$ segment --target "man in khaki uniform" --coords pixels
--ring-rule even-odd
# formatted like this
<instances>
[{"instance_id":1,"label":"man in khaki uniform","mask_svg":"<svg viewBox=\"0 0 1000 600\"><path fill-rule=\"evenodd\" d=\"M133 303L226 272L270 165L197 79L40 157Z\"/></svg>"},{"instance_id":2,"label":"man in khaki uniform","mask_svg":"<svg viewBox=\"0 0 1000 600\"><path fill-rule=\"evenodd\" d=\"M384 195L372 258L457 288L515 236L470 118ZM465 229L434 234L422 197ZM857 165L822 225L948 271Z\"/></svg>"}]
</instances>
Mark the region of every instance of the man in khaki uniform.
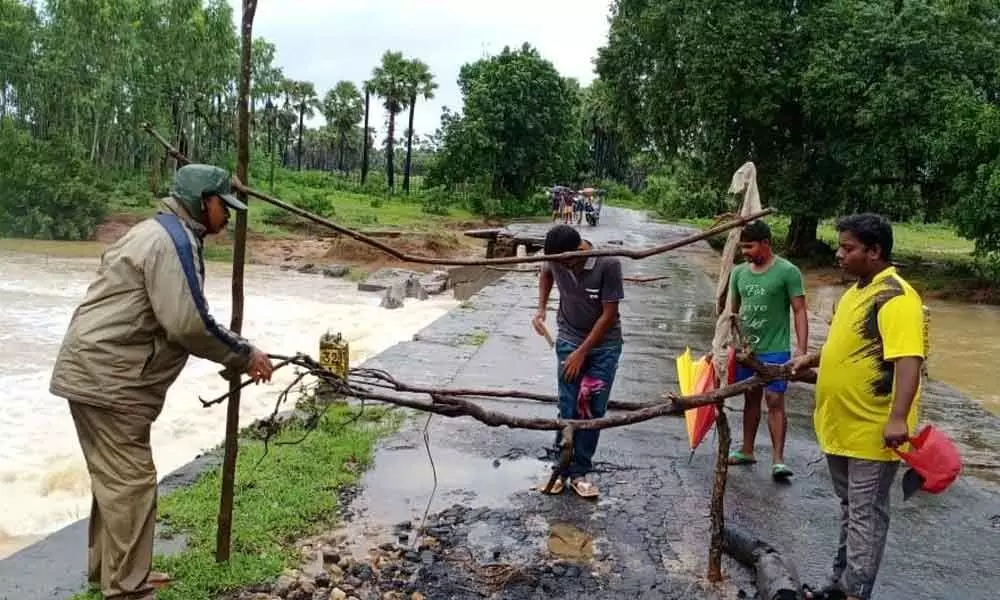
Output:
<instances>
[{"instance_id":1,"label":"man in khaki uniform","mask_svg":"<svg viewBox=\"0 0 1000 600\"><path fill-rule=\"evenodd\" d=\"M92 506L89 524L88 580L108 599L154 599L154 589L170 582L166 574L151 572L157 497L157 476L150 445L150 428L162 409L166 394L192 354L224 365L228 372L246 372L257 382L271 380L272 366L266 355L216 322L210 315L203 291L203 236L223 231L228 221L229 208L246 211L247 207L232 195L229 174L221 168L195 164L177 170L169 197L162 199L159 214L136 225L104 252L97 275L71 320L56 361L49 389L53 394L67 399L92 482Z\"/></svg>"}]
</instances>

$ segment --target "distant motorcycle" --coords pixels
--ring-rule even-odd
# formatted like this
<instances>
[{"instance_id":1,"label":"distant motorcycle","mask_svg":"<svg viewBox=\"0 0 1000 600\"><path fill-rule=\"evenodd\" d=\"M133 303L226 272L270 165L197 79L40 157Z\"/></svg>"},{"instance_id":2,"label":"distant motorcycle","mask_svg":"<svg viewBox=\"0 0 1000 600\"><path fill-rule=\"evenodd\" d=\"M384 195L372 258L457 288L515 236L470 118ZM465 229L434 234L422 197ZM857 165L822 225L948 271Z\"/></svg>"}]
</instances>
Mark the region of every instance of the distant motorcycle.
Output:
<instances>
[{"instance_id":1,"label":"distant motorcycle","mask_svg":"<svg viewBox=\"0 0 1000 600\"><path fill-rule=\"evenodd\" d=\"M590 226L597 226L600 218L600 214L603 203L604 195L607 193L603 190L590 188L587 188L582 191L587 200L583 209L585 218L587 222Z\"/></svg>"},{"instance_id":2,"label":"distant motorcycle","mask_svg":"<svg viewBox=\"0 0 1000 600\"><path fill-rule=\"evenodd\" d=\"M595 207L593 204L587 203L584 208L584 212L585 218L587 222L590 226L597 226L599 219L600 215L600 211L599 207Z\"/></svg>"}]
</instances>

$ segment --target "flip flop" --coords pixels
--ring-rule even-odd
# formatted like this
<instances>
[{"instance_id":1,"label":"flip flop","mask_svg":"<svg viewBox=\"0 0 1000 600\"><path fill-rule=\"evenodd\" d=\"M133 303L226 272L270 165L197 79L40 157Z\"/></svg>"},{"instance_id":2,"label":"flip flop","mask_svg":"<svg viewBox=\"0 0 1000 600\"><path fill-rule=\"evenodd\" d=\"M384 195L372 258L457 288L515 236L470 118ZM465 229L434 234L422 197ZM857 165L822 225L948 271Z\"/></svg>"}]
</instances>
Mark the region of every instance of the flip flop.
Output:
<instances>
[{"instance_id":1,"label":"flip flop","mask_svg":"<svg viewBox=\"0 0 1000 600\"><path fill-rule=\"evenodd\" d=\"M548 493L548 495L559 495L564 491L565 487L564 481L562 477L558 477L553 484L551 489ZM536 489L545 495L545 490L549 482L548 477L545 481L537 485Z\"/></svg>"},{"instance_id":2,"label":"flip flop","mask_svg":"<svg viewBox=\"0 0 1000 600\"><path fill-rule=\"evenodd\" d=\"M745 465L754 464L758 461L751 455L748 455L738 450L730 452L728 459L728 465Z\"/></svg>"},{"instance_id":3,"label":"flip flop","mask_svg":"<svg viewBox=\"0 0 1000 600\"><path fill-rule=\"evenodd\" d=\"M582 478L570 479L570 486L576 494L583 498L595 498L599 496L599 492L596 485Z\"/></svg>"},{"instance_id":4,"label":"flip flop","mask_svg":"<svg viewBox=\"0 0 1000 600\"><path fill-rule=\"evenodd\" d=\"M785 480L793 475L793 473L785 464L781 463L777 463L772 466L772 477L777 480Z\"/></svg>"}]
</instances>

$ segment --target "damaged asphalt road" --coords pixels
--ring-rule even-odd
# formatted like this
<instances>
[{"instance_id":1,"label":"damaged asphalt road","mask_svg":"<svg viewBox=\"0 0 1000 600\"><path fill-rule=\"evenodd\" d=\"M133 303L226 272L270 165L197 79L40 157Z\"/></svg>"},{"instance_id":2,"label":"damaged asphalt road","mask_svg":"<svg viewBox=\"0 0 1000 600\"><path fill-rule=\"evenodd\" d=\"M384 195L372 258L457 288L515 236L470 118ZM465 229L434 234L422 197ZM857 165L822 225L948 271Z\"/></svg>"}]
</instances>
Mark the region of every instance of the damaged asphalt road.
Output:
<instances>
[{"instance_id":1,"label":"damaged asphalt road","mask_svg":"<svg viewBox=\"0 0 1000 600\"><path fill-rule=\"evenodd\" d=\"M671 417L602 432L594 478L602 493L598 502L578 498L569 490L554 498L532 489L547 478L554 434L487 427L469 418L418 417L411 424L382 444L361 492L349 506L348 542L358 556L381 544L413 545L418 539L401 543L394 525L404 522L417 529L431 499L428 520L440 559L426 576L411 577L410 585L428 598L738 598L753 597L752 574L726 556L723 567L726 582L716 588L705 583L709 534L708 510L716 445L714 433L691 455L682 418ZM413 341L395 346L366 365L389 370L402 380L439 386L508 388L555 393L555 357L530 326L538 295L534 274L509 274L418 334ZM967 474L942 496L919 495L904 505L897 485L890 538L875 597L880 599L941 598L988 598L1000 585L996 559L1000 552L1000 529L989 519L1000 512L1000 490L995 483ZM764 425L757 437L760 466L731 468L726 498L727 519L745 526L783 552L795 564L804 583L816 584L826 576L837 539L837 504L811 428L812 399L809 386L794 384L789 394L788 462L796 474L791 485L776 485L767 474L769 443ZM675 358L688 346L698 354L709 348L714 322L711 300L715 284L703 272L708 246L704 243L640 261L622 259L626 276L668 276L654 283L628 284L621 309L626 344L611 399L652 402L676 386ZM930 382L925 393L926 415L953 433L966 452L981 458L997 447L997 420L949 387ZM635 212L607 207L599 227L580 226L584 237L600 245L621 241L627 247L642 247L683 237L691 230L650 222ZM530 576L498 588L471 576L470 566L506 565ZM483 400L489 408L536 416L555 416L552 405ZM735 443L740 439L740 412L730 413ZM547 224L522 227L543 234ZM424 446L424 424L434 469ZM553 301L548 325L555 329Z\"/></svg>"}]
</instances>

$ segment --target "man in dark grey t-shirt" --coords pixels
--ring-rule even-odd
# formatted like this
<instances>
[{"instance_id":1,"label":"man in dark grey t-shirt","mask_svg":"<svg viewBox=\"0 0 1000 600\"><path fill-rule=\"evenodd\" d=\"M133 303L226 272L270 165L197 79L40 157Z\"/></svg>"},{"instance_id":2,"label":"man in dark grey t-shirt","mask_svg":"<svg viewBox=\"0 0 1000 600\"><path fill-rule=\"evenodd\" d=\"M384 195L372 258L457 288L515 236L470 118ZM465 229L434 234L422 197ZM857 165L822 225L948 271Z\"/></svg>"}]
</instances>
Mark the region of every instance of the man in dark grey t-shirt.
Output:
<instances>
[{"instance_id":1,"label":"man in dark grey t-shirt","mask_svg":"<svg viewBox=\"0 0 1000 600\"><path fill-rule=\"evenodd\" d=\"M559 288L558 329L556 345L560 419L600 418L604 416L623 345L618 303L624 298L621 264L616 257L587 257L551 260L545 263L540 273L538 310L532 324L539 335L544 335L547 304L554 282ZM561 474L551 493L562 493L566 478L574 491L583 497L592 498L598 495L597 487L584 477L592 468L592 458L596 450L600 432L596 430L583 430L574 432L574 452L569 471ZM544 249L546 255L591 249L591 243L582 240L577 230L568 225L557 225L547 233Z\"/></svg>"}]
</instances>

